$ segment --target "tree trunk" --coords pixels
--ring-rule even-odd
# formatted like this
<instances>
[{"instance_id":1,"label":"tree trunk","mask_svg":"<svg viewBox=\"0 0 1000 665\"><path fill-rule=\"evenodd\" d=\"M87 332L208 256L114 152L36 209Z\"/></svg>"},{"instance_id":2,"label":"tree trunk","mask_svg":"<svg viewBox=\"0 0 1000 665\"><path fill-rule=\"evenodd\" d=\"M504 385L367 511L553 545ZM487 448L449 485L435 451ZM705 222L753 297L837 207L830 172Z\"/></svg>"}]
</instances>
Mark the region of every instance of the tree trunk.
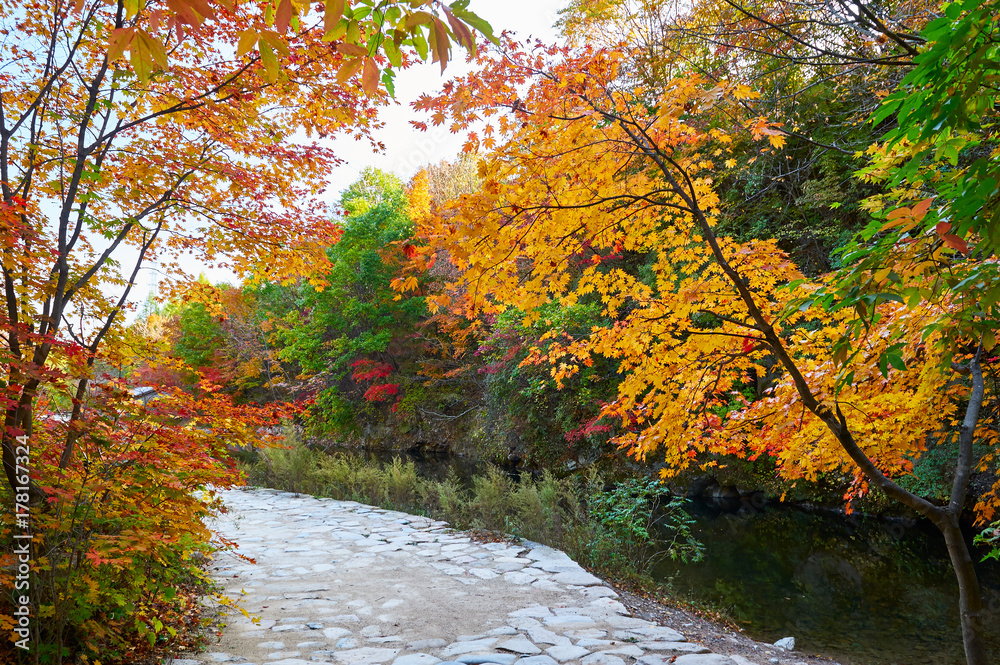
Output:
<instances>
[{"instance_id":1,"label":"tree trunk","mask_svg":"<svg viewBox=\"0 0 1000 665\"><path fill-rule=\"evenodd\" d=\"M944 535L947 548L959 587L959 604L962 633L967 665L988 665L989 661L986 652L983 635L982 599L978 582L971 555L959 525L958 516L949 511L946 518L935 523Z\"/></svg>"}]
</instances>

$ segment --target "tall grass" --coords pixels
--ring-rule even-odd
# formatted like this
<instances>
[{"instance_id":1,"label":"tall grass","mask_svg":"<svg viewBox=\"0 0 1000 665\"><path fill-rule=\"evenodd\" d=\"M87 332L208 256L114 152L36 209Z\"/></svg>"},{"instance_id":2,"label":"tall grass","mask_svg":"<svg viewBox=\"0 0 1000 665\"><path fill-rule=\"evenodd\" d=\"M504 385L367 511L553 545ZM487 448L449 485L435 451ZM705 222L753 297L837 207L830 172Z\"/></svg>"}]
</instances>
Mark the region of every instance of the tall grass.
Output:
<instances>
[{"instance_id":1,"label":"tall grass","mask_svg":"<svg viewBox=\"0 0 1000 665\"><path fill-rule=\"evenodd\" d=\"M691 535L687 516L678 500L665 500L664 491L653 484L629 482L607 485L598 473L560 479L547 472L540 477L515 480L495 466L464 484L454 474L441 481L419 477L414 463L396 458L386 464L340 453L328 454L297 443L288 449L264 449L257 461L241 465L249 484L324 497L353 501L428 516L449 522L454 528L489 530L527 539L561 549L583 565L613 577L647 584L653 565L663 556L686 559L699 559L701 547Z\"/></svg>"}]
</instances>

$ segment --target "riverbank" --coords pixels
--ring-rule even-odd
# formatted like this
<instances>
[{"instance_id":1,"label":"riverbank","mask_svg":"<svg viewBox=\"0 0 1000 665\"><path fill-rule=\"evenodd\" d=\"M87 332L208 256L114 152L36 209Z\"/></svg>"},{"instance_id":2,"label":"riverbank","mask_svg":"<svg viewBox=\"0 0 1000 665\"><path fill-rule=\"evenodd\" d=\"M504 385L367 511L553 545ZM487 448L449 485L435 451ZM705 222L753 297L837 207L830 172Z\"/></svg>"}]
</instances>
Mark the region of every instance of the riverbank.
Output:
<instances>
[{"instance_id":1,"label":"riverbank","mask_svg":"<svg viewBox=\"0 0 1000 665\"><path fill-rule=\"evenodd\" d=\"M213 526L222 537L241 543L240 554L254 561L223 554L209 567L213 576L252 618L232 612L220 642L201 654L190 654L172 661L171 665L202 665L215 662L308 665L319 661L347 665L435 665L439 663L515 665L762 665L766 663L826 665L832 662L761 644L757 649L738 643L739 635L725 635L711 647L700 639L706 630L684 614L660 615L654 620L620 601L638 602L628 594L620 594L558 550L531 542L482 542L437 520L351 502L317 498L273 490L225 491L221 496L229 510Z\"/></svg>"},{"instance_id":2,"label":"riverbank","mask_svg":"<svg viewBox=\"0 0 1000 665\"><path fill-rule=\"evenodd\" d=\"M950 665L962 657L954 577L938 534L930 525L802 510L782 503L706 499L684 502L681 511L671 513L671 528L683 527L685 537L700 543L701 561L671 560L669 540L677 531L652 529L651 538L641 536L651 525L649 504L639 504L635 488L588 483L580 476L560 479L522 474L519 482L499 470L477 469L463 459L376 457L344 451L331 453L299 447L263 453L258 463L244 467L252 484L368 503L432 516L457 526L513 534L560 548L596 573L664 600L668 608L695 607L699 615L738 627L764 644L794 635L800 649L853 665ZM987 563L979 567L991 634L1000 637L1000 566ZM596 516L590 512L595 499L607 509ZM1000 653L1000 640L991 639L991 648Z\"/></svg>"}]
</instances>

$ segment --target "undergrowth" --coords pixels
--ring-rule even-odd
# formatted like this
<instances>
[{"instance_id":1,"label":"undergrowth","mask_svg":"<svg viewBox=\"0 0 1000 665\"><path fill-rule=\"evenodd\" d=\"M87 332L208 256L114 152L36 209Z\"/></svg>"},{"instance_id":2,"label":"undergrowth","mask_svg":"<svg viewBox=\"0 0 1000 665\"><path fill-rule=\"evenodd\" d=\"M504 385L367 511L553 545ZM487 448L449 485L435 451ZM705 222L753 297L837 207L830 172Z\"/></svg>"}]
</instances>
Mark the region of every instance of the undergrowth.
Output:
<instances>
[{"instance_id":1,"label":"undergrowth","mask_svg":"<svg viewBox=\"0 0 1000 665\"><path fill-rule=\"evenodd\" d=\"M250 484L341 500L348 500L427 516L449 522L455 528L495 531L541 543L563 550L581 564L618 580L649 585L651 568L664 556L687 561L700 559L703 548L692 535L682 499L671 498L665 488L654 481L630 481L608 484L597 472L561 479L547 472L540 477L515 479L494 466L468 484L451 475L442 481L419 477L414 463L397 458L386 464L340 453L329 454L297 443L289 448L273 448L262 451L256 461L240 464Z\"/></svg>"}]
</instances>

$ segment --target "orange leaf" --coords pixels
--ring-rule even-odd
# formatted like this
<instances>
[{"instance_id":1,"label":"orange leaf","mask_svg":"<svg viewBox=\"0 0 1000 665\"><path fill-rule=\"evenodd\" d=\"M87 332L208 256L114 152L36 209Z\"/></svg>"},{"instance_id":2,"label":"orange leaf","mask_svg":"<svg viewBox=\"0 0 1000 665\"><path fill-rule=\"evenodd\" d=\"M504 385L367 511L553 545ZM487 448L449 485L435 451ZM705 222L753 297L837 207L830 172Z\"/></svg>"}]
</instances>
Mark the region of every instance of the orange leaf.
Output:
<instances>
[{"instance_id":1,"label":"orange leaf","mask_svg":"<svg viewBox=\"0 0 1000 665\"><path fill-rule=\"evenodd\" d=\"M280 34L283 34L287 32L292 16L292 5L291 0L279 0L275 20L275 27Z\"/></svg>"},{"instance_id":2,"label":"orange leaf","mask_svg":"<svg viewBox=\"0 0 1000 665\"><path fill-rule=\"evenodd\" d=\"M910 216L912 211L908 208L902 207L894 210L889 213L886 218L890 220L896 219L903 216Z\"/></svg>"},{"instance_id":3,"label":"orange leaf","mask_svg":"<svg viewBox=\"0 0 1000 665\"><path fill-rule=\"evenodd\" d=\"M951 224L947 222L940 222L936 224L935 229L936 233L943 236L949 233L951 229Z\"/></svg>"},{"instance_id":4,"label":"orange leaf","mask_svg":"<svg viewBox=\"0 0 1000 665\"><path fill-rule=\"evenodd\" d=\"M368 51L364 47L356 44L346 43L340 43L335 46L338 52L351 56L368 56Z\"/></svg>"},{"instance_id":5,"label":"orange leaf","mask_svg":"<svg viewBox=\"0 0 1000 665\"><path fill-rule=\"evenodd\" d=\"M961 238L951 233L941 236L944 243L953 248L965 254L969 254L969 249L967 243Z\"/></svg>"},{"instance_id":6,"label":"orange leaf","mask_svg":"<svg viewBox=\"0 0 1000 665\"><path fill-rule=\"evenodd\" d=\"M204 18L192 7L190 3L184 0L167 0L166 3L176 14L179 20L191 26L198 26L203 22Z\"/></svg>"},{"instance_id":7,"label":"orange leaf","mask_svg":"<svg viewBox=\"0 0 1000 665\"><path fill-rule=\"evenodd\" d=\"M364 90L369 96L374 95L378 88L378 81L379 69L373 58L369 57L365 59L363 68L361 84Z\"/></svg>"},{"instance_id":8,"label":"orange leaf","mask_svg":"<svg viewBox=\"0 0 1000 665\"><path fill-rule=\"evenodd\" d=\"M359 58L355 58L346 61L342 64L337 75L337 79L339 83L344 83L358 72L363 67L363 61Z\"/></svg>"},{"instance_id":9,"label":"orange leaf","mask_svg":"<svg viewBox=\"0 0 1000 665\"><path fill-rule=\"evenodd\" d=\"M903 216L899 218L888 222L881 227L880 231L885 231L898 226L904 226L904 231L908 231L915 226L915 222L908 216Z\"/></svg>"},{"instance_id":10,"label":"orange leaf","mask_svg":"<svg viewBox=\"0 0 1000 665\"><path fill-rule=\"evenodd\" d=\"M928 198L917 203L912 209L911 213L916 221L920 221L924 217L930 206L933 200L934 199Z\"/></svg>"},{"instance_id":11,"label":"orange leaf","mask_svg":"<svg viewBox=\"0 0 1000 665\"><path fill-rule=\"evenodd\" d=\"M461 44L470 51L475 50L475 41L473 33L466 25L456 18L452 12L445 8L444 10L448 21L457 40Z\"/></svg>"},{"instance_id":12,"label":"orange leaf","mask_svg":"<svg viewBox=\"0 0 1000 665\"><path fill-rule=\"evenodd\" d=\"M113 31L109 40L109 44L107 58L110 63L122 57L126 48L131 44L134 36L134 28L120 28Z\"/></svg>"},{"instance_id":13,"label":"orange leaf","mask_svg":"<svg viewBox=\"0 0 1000 665\"><path fill-rule=\"evenodd\" d=\"M251 29L242 31L239 35L237 50L237 57L241 57L250 51L256 44L258 40L258 33Z\"/></svg>"},{"instance_id":14,"label":"orange leaf","mask_svg":"<svg viewBox=\"0 0 1000 665\"><path fill-rule=\"evenodd\" d=\"M329 32L335 28L343 15L345 4L345 0L327 0L325 9L324 24L324 32Z\"/></svg>"}]
</instances>

